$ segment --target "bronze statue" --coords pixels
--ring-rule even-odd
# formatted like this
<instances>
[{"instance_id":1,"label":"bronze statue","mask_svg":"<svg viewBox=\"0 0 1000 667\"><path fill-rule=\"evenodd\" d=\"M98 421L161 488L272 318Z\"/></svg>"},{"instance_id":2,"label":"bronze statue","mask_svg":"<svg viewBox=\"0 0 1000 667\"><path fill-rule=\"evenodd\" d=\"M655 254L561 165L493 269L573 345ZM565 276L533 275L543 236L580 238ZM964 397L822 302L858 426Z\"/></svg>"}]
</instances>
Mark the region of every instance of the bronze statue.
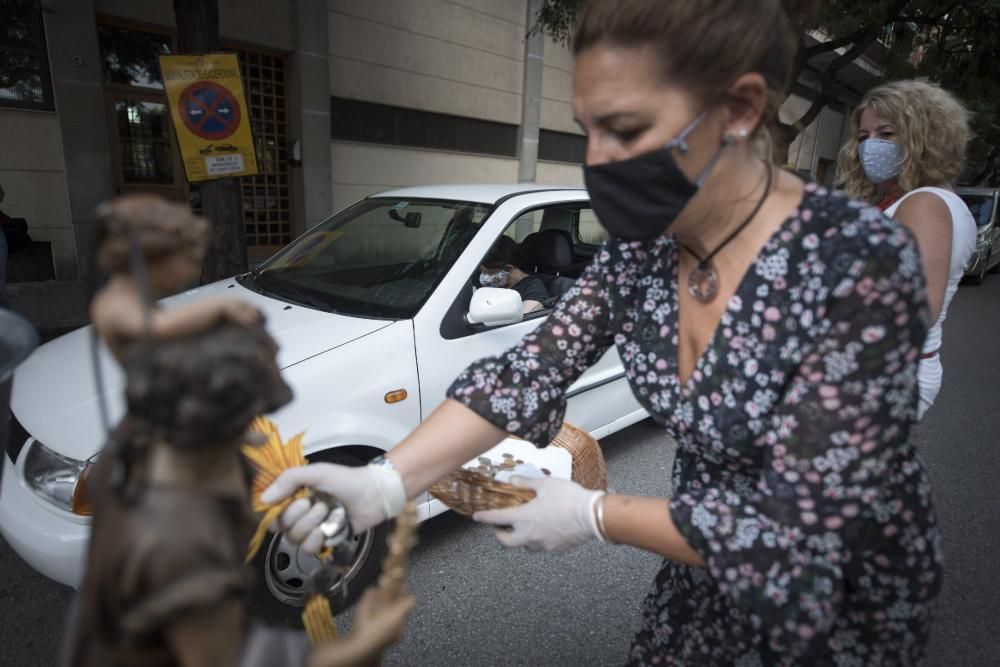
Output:
<instances>
[{"instance_id":1,"label":"bronze statue","mask_svg":"<svg viewBox=\"0 0 1000 667\"><path fill-rule=\"evenodd\" d=\"M196 284L207 245L209 225L205 219L192 213L189 207L151 195L129 195L101 205L98 210L100 228L98 268L109 275L108 283L96 294L91 307L91 318L98 335L121 364L129 343L145 333L159 339L179 337L199 331L225 320L248 325L259 320L260 314L252 305L226 296L202 299L187 305L170 309L160 309L153 306L155 300L175 293Z\"/></svg>"},{"instance_id":2,"label":"bronze statue","mask_svg":"<svg viewBox=\"0 0 1000 667\"><path fill-rule=\"evenodd\" d=\"M310 650L304 633L263 627L254 622L244 604L252 576L243 559L257 523L250 501L251 470L239 448L253 438L248 430L255 417L272 412L292 400L276 362L277 349L256 309L233 299L220 299L159 312L150 299L174 291L197 276L197 263L204 251L205 223L183 207L150 197L127 197L101 208L106 231L100 251L101 265L114 273L93 304L94 326L124 368L126 412L85 483L94 518L84 584L73 617L64 663L84 667L179 665L185 667L304 665L311 667L355 667L377 663L383 651L398 638L414 603L406 592L373 608L373 590L364 597L350 635Z\"/></svg>"}]
</instances>

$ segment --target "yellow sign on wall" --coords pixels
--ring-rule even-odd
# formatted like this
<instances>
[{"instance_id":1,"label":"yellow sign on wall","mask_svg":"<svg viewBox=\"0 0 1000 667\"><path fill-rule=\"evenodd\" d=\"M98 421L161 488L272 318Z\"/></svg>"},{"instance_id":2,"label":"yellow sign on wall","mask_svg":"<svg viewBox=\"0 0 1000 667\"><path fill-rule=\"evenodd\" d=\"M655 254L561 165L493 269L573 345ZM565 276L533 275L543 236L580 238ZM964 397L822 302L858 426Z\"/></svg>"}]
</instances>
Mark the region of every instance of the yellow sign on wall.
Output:
<instances>
[{"instance_id":1,"label":"yellow sign on wall","mask_svg":"<svg viewBox=\"0 0 1000 667\"><path fill-rule=\"evenodd\" d=\"M236 54L159 56L161 69L179 147L188 180L194 182L224 177L257 174L257 165L248 109L246 103Z\"/></svg>"}]
</instances>

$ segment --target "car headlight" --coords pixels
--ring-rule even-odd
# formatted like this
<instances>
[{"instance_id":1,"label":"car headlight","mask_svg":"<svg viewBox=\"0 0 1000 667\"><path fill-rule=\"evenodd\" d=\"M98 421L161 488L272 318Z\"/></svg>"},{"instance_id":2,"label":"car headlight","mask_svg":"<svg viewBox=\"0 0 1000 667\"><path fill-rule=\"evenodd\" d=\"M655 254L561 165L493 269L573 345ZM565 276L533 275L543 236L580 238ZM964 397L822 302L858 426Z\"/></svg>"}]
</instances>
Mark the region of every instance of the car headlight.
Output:
<instances>
[{"instance_id":1,"label":"car headlight","mask_svg":"<svg viewBox=\"0 0 1000 667\"><path fill-rule=\"evenodd\" d=\"M91 462L78 460L56 453L39 442L34 440L25 455L24 470L25 481L32 490L47 501L64 510L82 515L91 515L89 504L82 493L83 483Z\"/></svg>"}]
</instances>

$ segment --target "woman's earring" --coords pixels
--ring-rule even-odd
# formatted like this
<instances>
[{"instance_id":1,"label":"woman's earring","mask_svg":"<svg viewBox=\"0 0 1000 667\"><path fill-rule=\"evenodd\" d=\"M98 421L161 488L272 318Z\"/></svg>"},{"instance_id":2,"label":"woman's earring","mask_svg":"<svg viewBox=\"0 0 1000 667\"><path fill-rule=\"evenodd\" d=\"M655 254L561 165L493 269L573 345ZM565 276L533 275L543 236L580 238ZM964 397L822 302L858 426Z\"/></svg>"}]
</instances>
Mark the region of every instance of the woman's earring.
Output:
<instances>
[{"instance_id":1,"label":"woman's earring","mask_svg":"<svg viewBox=\"0 0 1000 667\"><path fill-rule=\"evenodd\" d=\"M739 130L727 132L725 136L728 144L737 143L738 141L745 140L749 135L749 131L745 128L740 128Z\"/></svg>"},{"instance_id":2,"label":"woman's earring","mask_svg":"<svg viewBox=\"0 0 1000 667\"><path fill-rule=\"evenodd\" d=\"M728 145L734 144L746 139L749 134L748 130L745 128L740 128L739 130L733 131L728 131L724 136L724 143Z\"/></svg>"}]
</instances>

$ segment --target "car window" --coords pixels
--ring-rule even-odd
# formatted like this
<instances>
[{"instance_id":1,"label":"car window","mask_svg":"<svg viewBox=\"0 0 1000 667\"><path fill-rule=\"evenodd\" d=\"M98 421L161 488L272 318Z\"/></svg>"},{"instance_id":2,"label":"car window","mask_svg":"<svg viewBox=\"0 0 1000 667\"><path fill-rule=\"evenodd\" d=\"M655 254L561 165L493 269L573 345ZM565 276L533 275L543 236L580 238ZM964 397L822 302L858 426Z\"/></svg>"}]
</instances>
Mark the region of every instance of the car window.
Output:
<instances>
[{"instance_id":1,"label":"car window","mask_svg":"<svg viewBox=\"0 0 1000 667\"><path fill-rule=\"evenodd\" d=\"M513 219L503 231L502 235L520 244L531 234L546 230L554 230L565 232L566 237L579 240L576 231L581 212L593 216L585 201L549 205L527 211ZM441 335L447 339L459 338L499 328L468 327L463 318L467 312L474 290L480 287L480 267L486 256L480 257L473 274L469 276L468 281L442 320ZM551 294L544 304L549 307L524 315L526 320L545 317L558 299L560 294ZM583 261L579 267L575 266L563 276L572 282L573 278L587 261ZM585 260L593 252L593 248L583 249L583 256ZM574 256L577 250L576 241L572 241ZM595 239L594 234L590 234L587 239ZM560 289L565 290L564 284Z\"/></svg>"},{"instance_id":2,"label":"car window","mask_svg":"<svg viewBox=\"0 0 1000 667\"><path fill-rule=\"evenodd\" d=\"M539 209L525 213L514 220L503 233L518 243L522 242L527 236L540 230L543 216L543 210Z\"/></svg>"},{"instance_id":3,"label":"car window","mask_svg":"<svg viewBox=\"0 0 1000 667\"><path fill-rule=\"evenodd\" d=\"M978 195L966 194L961 196L975 219L977 226L982 227L989 224L993 212L994 200L993 195Z\"/></svg>"},{"instance_id":4,"label":"car window","mask_svg":"<svg viewBox=\"0 0 1000 667\"><path fill-rule=\"evenodd\" d=\"M414 316L470 242L493 209L488 205L469 202L372 198L358 203L321 223L263 264L260 270L241 278L241 283L258 291L311 307L363 317L409 318Z\"/></svg>"},{"instance_id":5,"label":"car window","mask_svg":"<svg viewBox=\"0 0 1000 667\"><path fill-rule=\"evenodd\" d=\"M592 208L584 208L580 210L576 230L576 237L578 242L590 245L602 245L607 239L607 233L603 226L599 223L596 215Z\"/></svg>"}]
</instances>

